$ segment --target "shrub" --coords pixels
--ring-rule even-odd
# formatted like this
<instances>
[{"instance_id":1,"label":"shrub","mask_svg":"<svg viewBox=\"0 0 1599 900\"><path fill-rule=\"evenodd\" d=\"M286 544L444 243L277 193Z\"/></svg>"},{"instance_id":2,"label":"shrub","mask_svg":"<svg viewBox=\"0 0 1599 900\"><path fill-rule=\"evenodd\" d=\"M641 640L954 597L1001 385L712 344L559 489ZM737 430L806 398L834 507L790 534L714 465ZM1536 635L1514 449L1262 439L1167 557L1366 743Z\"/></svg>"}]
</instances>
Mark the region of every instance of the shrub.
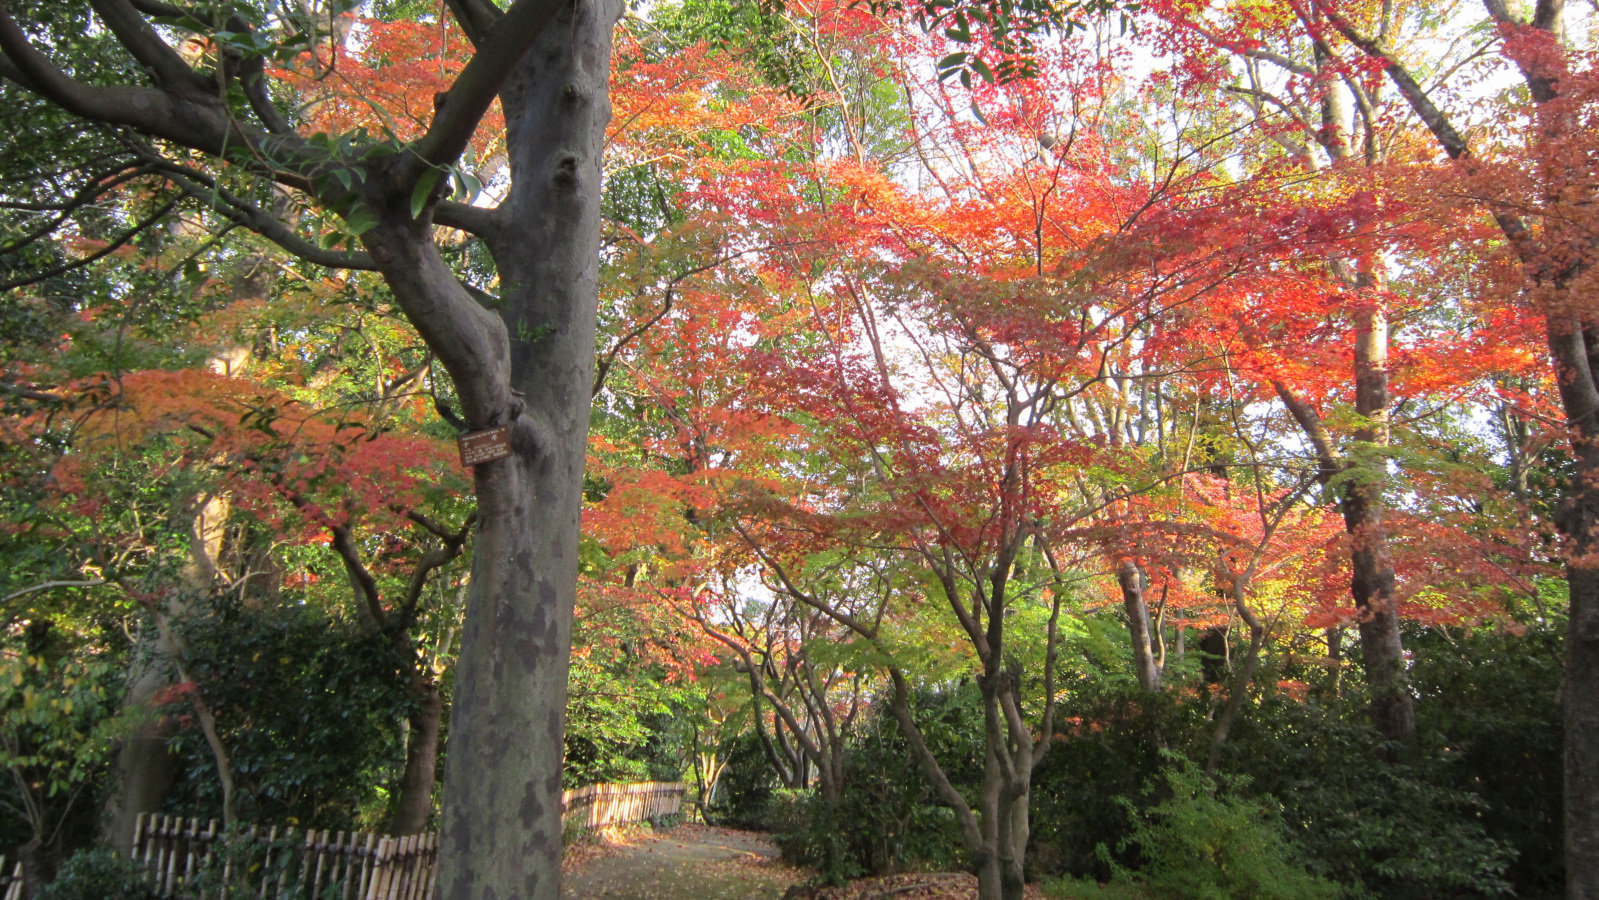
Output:
<instances>
[{"instance_id":1,"label":"shrub","mask_svg":"<svg viewBox=\"0 0 1599 900\"><path fill-rule=\"evenodd\" d=\"M1219 783L1206 776L1193 762L1174 754L1166 754L1168 764L1162 775L1170 797L1140 813L1132 802L1124 803L1135 824L1126 843L1135 845L1144 864L1136 874L1117 866L1114 881L1124 889L1134 887L1151 897L1175 900L1331 900L1345 895L1341 886L1312 875L1298 860L1275 809L1265 802L1232 793L1246 784L1242 779Z\"/></svg>"},{"instance_id":2,"label":"shrub","mask_svg":"<svg viewBox=\"0 0 1599 900\"><path fill-rule=\"evenodd\" d=\"M40 895L41 900L156 900L156 895L145 885L142 867L109 849L87 849L74 854L61 867L54 882L44 887Z\"/></svg>"}]
</instances>

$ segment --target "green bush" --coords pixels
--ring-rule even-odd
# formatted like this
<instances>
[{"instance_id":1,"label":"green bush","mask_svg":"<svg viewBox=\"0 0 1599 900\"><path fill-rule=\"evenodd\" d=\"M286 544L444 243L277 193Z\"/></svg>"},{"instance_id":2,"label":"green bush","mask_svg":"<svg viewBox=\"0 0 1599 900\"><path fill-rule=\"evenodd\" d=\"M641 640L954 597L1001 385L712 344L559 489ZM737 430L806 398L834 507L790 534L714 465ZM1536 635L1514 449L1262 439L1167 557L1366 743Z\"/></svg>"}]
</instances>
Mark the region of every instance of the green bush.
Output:
<instances>
[{"instance_id":1,"label":"green bush","mask_svg":"<svg viewBox=\"0 0 1599 900\"><path fill-rule=\"evenodd\" d=\"M854 876L892 874L912 868L943 870L966 868L967 860L953 810L940 802L910 752L894 718L885 711L886 700L852 730L843 758L844 782L842 796L831 804L813 792L778 791L773 797L766 823L788 863L817 869L821 881L836 884ZM927 741L954 783L964 786L981 777L981 712L975 690L969 686L941 692L923 691L913 697L916 719Z\"/></svg>"},{"instance_id":2,"label":"green bush","mask_svg":"<svg viewBox=\"0 0 1599 900\"><path fill-rule=\"evenodd\" d=\"M145 885L142 866L108 849L90 849L77 852L62 865L54 881L42 889L40 900L156 900L156 895Z\"/></svg>"},{"instance_id":3,"label":"green bush","mask_svg":"<svg viewBox=\"0 0 1599 900\"><path fill-rule=\"evenodd\" d=\"M855 846L859 831L844 813L844 801L828 801L815 792L783 789L773 792L769 808L768 819L773 841L781 852L783 860L793 865L815 869L817 882L838 885L867 871Z\"/></svg>"},{"instance_id":4,"label":"green bush","mask_svg":"<svg viewBox=\"0 0 1599 900\"><path fill-rule=\"evenodd\" d=\"M1418 726L1440 760L1439 778L1458 791L1468 791L1482 799L1482 807L1469 812L1487 836L1515 852L1504 875L1520 898L1556 898L1564 896L1563 817L1563 732L1558 693L1563 677L1564 621L1546 624L1533 620L1524 635L1493 627L1461 632L1427 631L1408 640L1418 659L1410 674L1418 695Z\"/></svg>"},{"instance_id":5,"label":"green bush","mask_svg":"<svg viewBox=\"0 0 1599 900\"><path fill-rule=\"evenodd\" d=\"M1308 872L1291 844L1275 809L1265 802L1235 793L1246 784L1242 779L1219 783L1206 776L1194 763L1175 754L1165 754L1168 764L1162 775L1169 798L1141 812L1130 801L1125 804L1134 824L1126 844L1135 845L1143 864L1137 873L1116 866L1114 883L1150 897L1174 900L1330 900L1344 896L1343 888ZM1154 794L1158 787L1152 784L1148 792Z\"/></svg>"},{"instance_id":6,"label":"green bush","mask_svg":"<svg viewBox=\"0 0 1599 900\"><path fill-rule=\"evenodd\" d=\"M185 629L190 667L215 715L232 764L239 819L340 830L360 827L382 813L385 786L396 783L405 761L399 726L412 707L393 646L382 635L369 635L314 608L286 602L278 606L253 607L229 597L212 599L209 615L193 617ZM212 754L185 698L167 709L183 726L170 744L182 768L166 806L166 812L220 819L221 788Z\"/></svg>"}]
</instances>

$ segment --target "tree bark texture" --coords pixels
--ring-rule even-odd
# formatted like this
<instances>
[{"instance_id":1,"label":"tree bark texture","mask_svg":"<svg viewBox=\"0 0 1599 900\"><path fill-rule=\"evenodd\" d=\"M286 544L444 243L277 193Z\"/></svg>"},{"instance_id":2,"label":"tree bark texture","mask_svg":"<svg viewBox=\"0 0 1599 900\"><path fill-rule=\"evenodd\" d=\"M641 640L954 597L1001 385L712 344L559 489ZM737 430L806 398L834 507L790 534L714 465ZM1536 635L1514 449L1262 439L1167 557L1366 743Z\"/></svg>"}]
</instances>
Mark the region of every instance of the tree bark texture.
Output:
<instances>
[{"instance_id":1,"label":"tree bark texture","mask_svg":"<svg viewBox=\"0 0 1599 900\"><path fill-rule=\"evenodd\" d=\"M500 274L503 332L509 340L507 393L467 412L474 427L511 423L513 456L475 467L480 519L452 708L451 743L445 774L438 900L559 900L562 846L561 785L566 687L577 574L580 512L595 353L601 157L610 109L608 89L611 31L621 11L618 0L595 0L565 7L515 68L501 90L514 185L502 211L505 226L490 243Z\"/></svg>"},{"instance_id":2,"label":"tree bark texture","mask_svg":"<svg viewBox=\"0 0 1599 900\"><path fill-rule=\"evenodd\" d=\"M265 57L241 51L238 64L197 71L152 25L147 10L169 7L126 0L93 0L96 23L136 61L118 84L82 81L55 62L47 25L15 18L34 11L15 0L0 0L0 76L50 100L71 116L155 140L129 142L129 151L184 197L318 265L380 271L398 304L455 384L464 423L473 431L508 425L513 454L475 467L479 530L457 672L436 896L442 900L558 900L561 845L560 793L566 682L576 577L582 478L594 364L601 152L609 110L610 33L622 9L619 0L516 0L503 9L489 0L449 0L444 7L474 43L475 53L437 103L428 131L396 154L374 143L353 154L333 153L303 136L260 83ZM358 210L377 222L361 234L362 251L342 252L310 241L260 207L215 188L214 177L160 150L174 145L213 160L231 160L332 210ZM496 96L505 112L507 154L514 182L499 209L478 209L442 199L445 170L457 162ZM498 267L500 299L493 300L461 283L434 241L435 223L463 230L485 241ZM253 34L251 23L235 15L225 27ZM234 86L246 96L247 110L228 101ZM329 178L355 168L358 179Z\"/></svg>"},{"instance_id":3,"label":"tree bark texture","mask_svg":"<svg viewBox=\"0 0 1599 900\"><path fill-rule=\"evenodd\" d=\"M1140 684L1145 691L1159 691L1161 674L1154 655L1150 630L1150 617L1145 593L1146 581L1143 571L1136 561L1129 558L1119 562L1117 574L1128 619L1134 659L1134 667Z\"/></svg>"},{"instance_id":4,"label":"tree bark texture","mask_svg":"<svg viewBox=\"0 0 1599 900\"><path fill-rule=\"evenodd\" d=\"M160 809L175 778L175 764L167 747L170 730L154 713L150 703L160 690L170 685L170 678L142 654L135 670L125 707L131 710L141 710L149 714L122 743L115 761L116 787L109 801L106 834L112 848L121 853L132 852L138 815L157 813Z\"/></svg>"},{"instance_id":5,"label":"tree bark texture","mask_svg":"<svg viewBox=\"0 0 1599 900\"><path fill-rule=\"evenodd\" d=\"M1388 332L1385 310L1374 298L1363 297L1356 313L1356 412L1363 418L1353 434L1355 450L1345 464L1341 506L1345 524L1353 542L1351 553L1351 593L1359 614L1362 659L1371 696L1372 719L1376 728L1387 740L1410 743L1415 737L1414 702L1408 684L1395 589L1395 577L1384 520L1387 473L1388 417L1389 413ZM1374 279L1363 271L1357 281L1362 288L1374 286Z\"/></svg>"},{"instance_id":6,"label":"tree bark texture","mask_svg":"<svg viewBox=\"0 0 1599 900\"><path fill-rule=\"evenodd\" d=\"M1571 445L1577 465L1558 510L1558 524L1565 538L1569 604L1565 673L1561 694L1564 707L1564 805L1567 894L1569 900L1599 900L1599 380L1595 376L1595 363L1599 358L1599 344L1592 329L1583 329L1568 318L1549 317L1549 343L1564 406L1571 424Z\"/></svg>"},{"instance_id":7,"label":"tree bark texture","mask_svg":"<svg viewBox=\"0 0 1599 900\"><path fill-rule=\"evenodd\" d=\"M418 674L411 685L412 700L415 705L409 718L409 739L406 750L406 763L400 782L398 798L387 828L389 835L405 835L420 833L426 830L432 813L432 799L437 777L437 765L445 700L436 681Z\"/></svg>"}]
</instances>

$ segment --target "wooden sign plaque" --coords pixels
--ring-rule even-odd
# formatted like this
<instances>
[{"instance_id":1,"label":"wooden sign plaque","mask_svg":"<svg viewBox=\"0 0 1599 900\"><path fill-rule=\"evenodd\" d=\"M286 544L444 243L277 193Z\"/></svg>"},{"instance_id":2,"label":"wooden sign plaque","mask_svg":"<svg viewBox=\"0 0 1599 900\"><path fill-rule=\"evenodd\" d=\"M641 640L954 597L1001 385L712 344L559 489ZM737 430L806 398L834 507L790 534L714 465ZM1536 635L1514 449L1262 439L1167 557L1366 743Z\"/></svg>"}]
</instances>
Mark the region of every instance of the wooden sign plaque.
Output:
<instances>
[{"instance_id":1,"label":"wooden sign plaque","mask_svg":"<svg viewBox=\"0 0 1599 900\"><path fill-rule=\"evenodd\" d=\"M499 426L486 430L464 434L458 437L458 448L462 465L469 467L510 456L512 452L508 426Z\"/></svg>"}]
</instances>

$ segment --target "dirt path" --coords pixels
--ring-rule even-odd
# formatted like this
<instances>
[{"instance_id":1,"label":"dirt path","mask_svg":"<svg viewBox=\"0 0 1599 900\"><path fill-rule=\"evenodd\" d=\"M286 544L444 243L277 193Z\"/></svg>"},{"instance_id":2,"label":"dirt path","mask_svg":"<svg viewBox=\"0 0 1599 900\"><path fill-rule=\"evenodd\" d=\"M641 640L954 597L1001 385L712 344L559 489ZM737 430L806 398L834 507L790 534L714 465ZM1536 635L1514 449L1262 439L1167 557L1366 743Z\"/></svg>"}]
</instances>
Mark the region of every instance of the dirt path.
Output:
<instances>
[{"instance_id":1,"label":"dirt path","mask_svg":"<svg viewBox=\"0 0 1599 900\"><path fill-rule=\"evenodd\" d=\"M804 879L804 874L780 864L776 849L760 834L686 824L664 832L626 835L596 848L581 848L570 856L563 878L563 900L778 900L789 886Z\"/></svg>"}]
</instances>

